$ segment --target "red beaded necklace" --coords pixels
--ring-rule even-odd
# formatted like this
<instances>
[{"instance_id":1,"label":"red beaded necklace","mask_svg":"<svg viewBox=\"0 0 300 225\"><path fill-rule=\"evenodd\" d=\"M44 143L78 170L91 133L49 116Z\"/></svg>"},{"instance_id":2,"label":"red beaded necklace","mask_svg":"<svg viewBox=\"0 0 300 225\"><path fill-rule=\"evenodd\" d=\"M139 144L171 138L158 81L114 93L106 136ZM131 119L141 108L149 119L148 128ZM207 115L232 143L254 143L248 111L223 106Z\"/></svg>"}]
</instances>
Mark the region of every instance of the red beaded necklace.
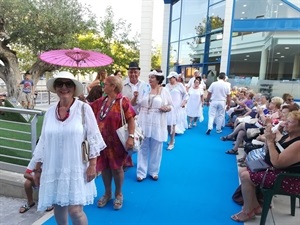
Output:
<instances>
[{"instance_id":1,"label":"red beaded necklace","mask_svg":"<svg viewBox=\"0 0 300 225\"><path fill-rule=\"evenodd\" d=\"M56 110L56 119L63 122L64 121L69 117L70 113L70 109L74 102L76 100L73 98L72 104L71 104L69 109L68 109L66 114L64 118L61 118L60 113L59 115L60 101L57 105Z\"/></svg>"}]
</instances>

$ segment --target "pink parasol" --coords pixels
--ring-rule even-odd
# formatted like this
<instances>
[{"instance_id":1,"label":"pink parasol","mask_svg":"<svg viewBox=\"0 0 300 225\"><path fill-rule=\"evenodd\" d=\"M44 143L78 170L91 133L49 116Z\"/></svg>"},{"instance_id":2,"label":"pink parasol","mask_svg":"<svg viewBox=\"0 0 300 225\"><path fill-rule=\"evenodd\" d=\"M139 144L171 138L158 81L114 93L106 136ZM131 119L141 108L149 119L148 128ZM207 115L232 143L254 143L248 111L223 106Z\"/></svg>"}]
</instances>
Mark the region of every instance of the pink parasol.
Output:
<instances>
[{"instance_id":1,"label":"pink parasol","mask_svg":"<svg viewBox=\"0 0 300 225\"><path fill-rule=\"evenodd\" d=\"M82 50L78 48L73 48L75 49L68 49L54 50L48 51L43 53L39 56L41 60L50 64L51 64L68 67L83 68L88 68L105 66L110 64L114 61L113 60L112 58L102 53L93 51L86 50Z\"/></svg>"}]
</instances>

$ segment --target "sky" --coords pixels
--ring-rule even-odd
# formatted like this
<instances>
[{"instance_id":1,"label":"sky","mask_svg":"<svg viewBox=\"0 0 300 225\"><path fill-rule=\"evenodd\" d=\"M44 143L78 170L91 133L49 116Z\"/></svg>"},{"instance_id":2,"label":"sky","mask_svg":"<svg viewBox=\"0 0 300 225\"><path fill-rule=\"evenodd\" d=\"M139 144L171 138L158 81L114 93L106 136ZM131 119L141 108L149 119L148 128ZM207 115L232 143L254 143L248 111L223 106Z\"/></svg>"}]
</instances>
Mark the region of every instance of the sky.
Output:
<instances>
[{"instance_id":1,"label":"sky","mask_svg":"<svg viewBox=\"0 0 300 225\"><path fill-rule=\"evenodd\" d=\"M141 27L141 14L142 0L85 0L78 0L82 3L85 3L91 5L91 9L93 13L95 13L97 17L104 17L105 13L105 9L109 6L111 6L113 10L114 14L115 20L117 20L121 18L132 24L132 35L136 34L137 32L140 33ZM152 38L156 44L161 44L162 40L162 36L163 26L162 27L164 0L154 0L154 10L155 14L153 22L153 33Z\"/></svg>"}]
</instances>

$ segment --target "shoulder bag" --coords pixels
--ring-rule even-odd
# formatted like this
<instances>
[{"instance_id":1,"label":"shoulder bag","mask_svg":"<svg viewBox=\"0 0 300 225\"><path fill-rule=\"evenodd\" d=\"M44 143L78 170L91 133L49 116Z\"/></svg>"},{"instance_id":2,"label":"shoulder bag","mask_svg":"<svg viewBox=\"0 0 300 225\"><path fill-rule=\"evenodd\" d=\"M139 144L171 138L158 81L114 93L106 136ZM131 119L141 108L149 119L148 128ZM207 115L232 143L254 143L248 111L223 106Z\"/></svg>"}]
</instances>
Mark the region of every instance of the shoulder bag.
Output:
<instances>
[{"instance_id":1,"label":"shoulder bag","mask_svg":"<svg viewBox=\"0 0 300 225\"><path fill-rule=\"evenodd\" d=\"M85 123L85 117L84 104L86 103L82 104L82 123L84 131L84 140L81 145L82 153L82 158L84 163L87 163L89 160L90 147L87 139L87 133Z\"/></svg>"},{"instance_id":2,"label":"shoulder bag","mask_svg":"<svg viewBox=\"0 0 300 225\"><path fill-rule=\"evenodd\" d=\"M257 172L266 170L270 168L271 166L268 164L262 159L256 159L258 160L254 160L246 161L247 167L253 172Z\"/></svg>"},{"instance_id":3,"label":"shoulder bag","mask_svg":"<svg viewBox=\"0 0 300 225\"><path fill-rule=\"evenodd\" d=\"M132 149L126 149L126 142L128 138L128 125L126 122L126 120L124 112L122 105L122 102L123 96L120 100L120 107L122 123L122 126L116 130L118 136L125 150L129 152L134 153L138 152L140 149L144 139L144 135L142 130L138 123L137 122L136 118L134 119L135 121L134 141L134 145Z\"/></svg>"}]
</instances>

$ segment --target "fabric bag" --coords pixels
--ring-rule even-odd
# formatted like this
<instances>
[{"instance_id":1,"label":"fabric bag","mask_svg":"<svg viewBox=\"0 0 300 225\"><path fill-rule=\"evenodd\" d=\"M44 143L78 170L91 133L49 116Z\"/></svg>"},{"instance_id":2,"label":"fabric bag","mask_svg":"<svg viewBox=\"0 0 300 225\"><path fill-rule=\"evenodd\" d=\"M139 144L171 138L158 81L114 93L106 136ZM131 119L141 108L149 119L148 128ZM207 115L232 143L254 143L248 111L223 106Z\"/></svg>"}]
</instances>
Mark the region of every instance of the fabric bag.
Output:
<instances>
[{"instance_id":1,"label":"fabric bag","mask_svg":"<svg viewBox=\"0 0 300 225\"><path fill-rule=\"evenodd\" d=\"M260 159L264 159L266 154L265 149L265 147L260 147L262 148L259 148L252 150L249 152L248 153L246 157L246 161L251 161Z\"/></svg>"},{"instance_id":2,"label":"fabric bag","mask_svg":"<svg viewBox=\"0 0 300 225\"><path fill-rule=\"evenodd\" d=\"M121 112L122 126L116 130L118 136L125 150L131 153L135 153L139 151L143 142L144 138L145 138L143 132L141 128L137 122L137 120L135 117L135 122L134 141L134 145L132 149L126 149L126 142L128 138L128 125L126 122L126 120L124 112L122 105L122 102L123 96L120 101L120 108Z\"/></svg>"},{"instance_id":3,"label":"fabric bag","mask_svg":"<svg viewBox=\"0 0 300 225\"><path fill-rule=\"evenodd\" d=\"M258 159L256 160L246 161L247 167L253 172L263 171L269 169L271 166L268 164L262 159Z\"/></svg>"},{"instance_id":4,"label":"fabric bag","mask_svg":"<svg viewBox=\"0 0 300 225\"><path fill-rule=\"evenodd\" d=\"M87 134L85 124L85 118L84 103L82 106L82 124L84 129L85 135L84 140L81 145L82 153L82 158L84 163L85 163L89 162L89 158L90 148L87 138Z\"/></svg>"}]
</instances>

